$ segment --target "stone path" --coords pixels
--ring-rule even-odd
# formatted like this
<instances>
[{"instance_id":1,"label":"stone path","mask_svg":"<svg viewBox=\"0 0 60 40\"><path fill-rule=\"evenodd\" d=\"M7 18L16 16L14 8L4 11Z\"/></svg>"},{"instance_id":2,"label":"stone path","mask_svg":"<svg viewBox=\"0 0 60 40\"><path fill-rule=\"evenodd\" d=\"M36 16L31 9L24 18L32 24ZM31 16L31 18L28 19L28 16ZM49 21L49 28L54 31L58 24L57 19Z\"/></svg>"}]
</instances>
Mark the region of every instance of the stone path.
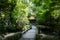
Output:
<instances>
[{"instance_id":1,"label":"stone path","mask_svg":"<svg viewBox=\"0 0 60 40\"><path fill-rule=\"evenodd\" d=\"M19 40L34 40L36 35L38 32L37 28L33 25L32 28L33 29L31 29L24 34L23 34L21 39Z\"/></svg>"}]
</instances>

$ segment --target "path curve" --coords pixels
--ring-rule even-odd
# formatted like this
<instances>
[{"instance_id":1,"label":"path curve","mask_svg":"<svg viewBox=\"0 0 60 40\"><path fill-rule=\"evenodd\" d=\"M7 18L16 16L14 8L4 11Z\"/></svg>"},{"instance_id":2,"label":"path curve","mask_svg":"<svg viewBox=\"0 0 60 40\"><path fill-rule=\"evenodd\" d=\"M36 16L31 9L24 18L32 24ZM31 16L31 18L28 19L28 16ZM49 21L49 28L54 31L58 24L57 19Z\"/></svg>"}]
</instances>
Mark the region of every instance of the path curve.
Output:
<instances>
[{"instance_id":1,"label":"path curve","mask_svg":"<svg viewBox=\"0 0 60 40\"><path fill-rule=\"evenodd\" d=\"M32 25L32 29L31 29L24 34L23 34L21 39L19 40L34 40L36 35L38 32L37 28L35 27L37 26Z\"/></svg>"}]
</instances>

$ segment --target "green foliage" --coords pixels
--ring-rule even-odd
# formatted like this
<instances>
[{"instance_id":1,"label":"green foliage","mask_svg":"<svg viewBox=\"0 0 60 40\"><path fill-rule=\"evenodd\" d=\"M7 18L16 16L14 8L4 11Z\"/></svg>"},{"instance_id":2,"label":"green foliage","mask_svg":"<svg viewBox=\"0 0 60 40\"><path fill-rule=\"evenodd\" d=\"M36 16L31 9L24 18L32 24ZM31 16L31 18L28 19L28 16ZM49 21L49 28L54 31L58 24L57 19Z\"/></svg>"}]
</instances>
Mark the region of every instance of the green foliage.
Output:
<instances>
[{"instance_id":1,"label":"green foliage","mask_svg":"<svg viewBox=\"0 0 60 40\"><path fill-rule=\"evenodd\" d=\"M15 25L11 24L11 25L8 26L10 27L6 27L6 30L9 32L17 32L18 30L16 29L18 29Z\"/></svg>"},{"instance_id":2,"label":"green foliage","mask_svg":"<svg viewBox=\"0 0 60 40\"><path fill-rule=\"evenodd\" d=\"M36 21L39 25L40 24L46 25L51 27L51 29L57 31L55 30L59 31L60 26L59 28L60 24L59 26L60 22L59 20L60 20L59 16L60 18L60 4L59 0L30 0L36 5L34 6L36 10L35 12L36 14Z\"/></svg>"},{"instance_id":3,"label":"green foliage","mask_svg":"<svg viewBox=\"0 0 60 40\"><path fill-rule=\"evenodd\" d=\"M21 31L23 26L24 27L27 23L29 23L27 16L28 16L28 12L26 10L28 10L27 6L28 7L28 3L25 3L25 1L24 0L18 0L16 1L16 0L0 0L0 5L1 7L0 7L0 27L1 29L0 29L1 32L3 32L3 31L6 32L6 31L4 31L4 30L10 29L10 30L16 30L17 29ZM3 29L5 29L3 30Z\"/></svg>"},{"instance_id":4,"label":"green foliage","mask_svg":"<svg viewBox=\"0 0 60 40\"><path fill-rule=\"evenodd\" d=\"M1 34L6 32L7 29L16 30L17 29L21 31L23 30L23 28L27 29L25 28L26 24L30 23L29 22L28 17L32 16L31 15L31 14L35 16L36 17L36 21L39 25L40 24L46 25L51 27L51 30L52 28L55 32L56 30L59 31L60 26L59 28L60 24L60 0L27 0L29 1L25 0L0 0L0 30ZM34 9L35 9L35 10L34 11ZM31 28L31 25L30 26Z\"/></svg>"},{"instance_id":5,"label":"green foliage","mask_svg":"<svg viewBox=\"0 0 60 40\"><path fill-rule=\"evenodd\" d=\"M37 14L37 19L35 20L39 23L44 23L45 21L45 16L44 18L43 14Z\"/></svg>"},{"instance_id":6,"label":"green foliage","mask_svg":"<svg viewBox=\"0 0 60 40\"><path fill-rule=\"evenodd\" d=\"M11 13L14 8L15 4L15 0L13 0L13 3L12 0L11 1L10 3L9 0L0 0L0 31L1 33L5 33L7 31L6 28L7 27L10 25L11 21Z\"/></svg>"},{"instance_id":7,"label":"green foliage","mask_svg":"<svg viewBox=\"0 0 60 40\"><path fill-rule=\"evenodd\" d=\"M14 21L15 19L15 23L19 24L15 26L19 27L18 28L22 27L20 28L22 28L28 23L29 23L27 16L28 15L25 10L27 8L27 4L23 4L25 3L21 0L17 0L19 1L16 1L16 5L12 13L12 17Z\"/></svg>"},{"instance_id":8,"label":"green foliage","mask_svg":"<svg viewBox=\"0 0 60 40\"><path fill-rule=\"evenodd\" d=\"M32 24L30 24L29 27L32 28Z\"/></svg>"}]
</instances>

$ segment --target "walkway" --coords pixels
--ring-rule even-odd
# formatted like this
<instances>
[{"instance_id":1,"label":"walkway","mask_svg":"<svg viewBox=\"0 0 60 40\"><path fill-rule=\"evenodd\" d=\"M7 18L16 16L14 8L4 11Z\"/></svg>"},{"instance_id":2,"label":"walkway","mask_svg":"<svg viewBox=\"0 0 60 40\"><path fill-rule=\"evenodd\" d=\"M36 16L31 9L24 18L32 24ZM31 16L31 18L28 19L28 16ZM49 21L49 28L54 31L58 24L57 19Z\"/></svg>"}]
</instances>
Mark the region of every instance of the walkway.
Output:
<instances>
[{"instance_id":1,"label":"walkway","mask_svg":"<svg viewBox=\"0 0 60 40\"><path fill-rule=\"evenodd\" d=\"M31 29L24 34L23 35L21 39L19 40L34 40L36 35L38 32L37 28L33 25L32 28L33 29Z\"/></svg>"}]
</instances>

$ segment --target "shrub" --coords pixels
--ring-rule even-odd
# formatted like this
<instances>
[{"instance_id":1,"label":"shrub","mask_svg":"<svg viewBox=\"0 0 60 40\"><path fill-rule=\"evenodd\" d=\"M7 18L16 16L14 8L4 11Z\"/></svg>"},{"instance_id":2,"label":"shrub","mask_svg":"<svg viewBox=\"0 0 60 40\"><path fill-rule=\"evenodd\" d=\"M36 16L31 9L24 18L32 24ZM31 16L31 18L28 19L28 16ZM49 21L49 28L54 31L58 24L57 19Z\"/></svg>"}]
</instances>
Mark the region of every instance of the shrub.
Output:
<instances>
[{"instance_id":1,"label":"shrub","mask_svg":"<svg viewBox=\"0 0 60 40\"><path fill-rule=\"evenodd\" d=\"M11 25L8 27L6 27L7 31L10 32L16 32L17 31L17 27L12 24L13 25Z\"/></svg>"},{"instance_id":2,"label":"shrub","mask_svg":"<svg viewBox=\"0 0 60 40\"><path fill-rule=\"evenodd\" d=\"M30 24L30 28L32 28L32 24Z\"/></svg>"}]
</instances>

